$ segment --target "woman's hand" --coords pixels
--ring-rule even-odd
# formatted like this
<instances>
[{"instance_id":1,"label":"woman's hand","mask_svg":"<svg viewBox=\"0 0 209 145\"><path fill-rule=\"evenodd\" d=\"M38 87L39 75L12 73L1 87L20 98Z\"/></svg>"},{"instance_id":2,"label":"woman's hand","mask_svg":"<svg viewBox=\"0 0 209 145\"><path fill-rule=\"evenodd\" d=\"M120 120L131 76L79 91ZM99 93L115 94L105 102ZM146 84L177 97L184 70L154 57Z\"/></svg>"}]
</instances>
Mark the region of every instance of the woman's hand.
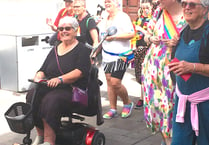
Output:
<instances>
[{"instance_id":1,"label":"woman's hand","mask_svg":"<svg viewBox=\"0 0 209 145\"><path fill-rule=\"evenodd\" d=\"M138 31L143 32L141 33L146 34L148 32L140 26L136 25L135 29Z\"/></svg>"},{"instance_id":2,"label":"woman's hand","mask_svg":"<svg viewBox=\"0 0 209 145\"><path fill-rule=\"evenodd\" d=\"M96 56L92 56L90 60L92 65L94 65L96 60Z\"/></svg>"},{"instance_id":3,"label":"woman's hand","mask_svg":"<svg viewBox=\"0 0 209 145\"><path fill-rule=\"evenodd\" d=\"M176 46L177 45L179 40L179 36L175 35L172 39L162 39L162 43L163 41L166 46L171 48Z\"/></svg>"},{"instance_id":4,"label":"woman's hand","mask_svg":"<svg viewBox=\"0 0 209 145\"><path fill-rule=\"evenodd\" d=\"M38 78L34 78L33 81L36 82L40 82L44 79Z\"/></svg>"},{"instance_id":5,"label":"woman's hand","mask_svg":"<svg viewBox=\"0 0 209 145\"><path fill-rule=\"evenodd\" d=\"M47 26L48 24L51 28L53 25L53 23L51 18L47 18L46 20Z\"/></svg>"},{"instance_id":6,"label":"woman's hand","mask_svg":"<svg viewBox=\"0 0 209 145\"><path fill-rule=\"evenodd\" d=\"M114 41L116 38L114 35L112 36L107 36L105 40L108 41Z\"/></svg>"},{"instance_id":7,"label":"woman's hand","mask_svg":"<svg viewBox=\"0 0 209 145\"><path fill-rule=\"evenodd\" d=\"M62 83L60 79L56 77L57 78L53 78L47 81L47 86L53 88L57 87L58 85Z\"/></svg>"},{"instance_id":8,"label":"woman's hand","mask_svg":"<svg viewBox=\"0 0 209 145\"><path fill-rule=\"evenodd\" d=\"M53 31L57 31L57 28L53 23L51 18L47 18L46 21L47 25L49 25Z\"/></svg>"},{"instance_id":9,"label":"woman's hand","mask_svg":"<svg viewBox=\"0 0 209 145\"><path fill-rule=\"evenodd\" d=\"M150 43L154 43L155 45L159 45L161 40L160 40L158 36L152 36L148 37L148 39Z\"/></svg>"},{"instance_id":10,"label":"woman's hand","mask_svg":"<svg viewBox=\"0 0 209 145\"><path fill-rule=\"evenodd\" d=\"M183 74L192 73L194 71L194 67L193 63L188 62L184 61L181 61L177 62L173 62L169 64L168 63L170 73L172 70L173 72L173 73L177 74L179 76Z\"/></svg>"},{"instance_id":11,"label":"woman's hand","mask_svg":"<svg viewBox=\"0 0 209 145\"><path fill-rule=\"evenodd\" d=\"M39 82L45 78L45 76L44 72L40 71L38 72L37 72L34 78L33 77L34 82Z\"/></svg>"}]
</instances>

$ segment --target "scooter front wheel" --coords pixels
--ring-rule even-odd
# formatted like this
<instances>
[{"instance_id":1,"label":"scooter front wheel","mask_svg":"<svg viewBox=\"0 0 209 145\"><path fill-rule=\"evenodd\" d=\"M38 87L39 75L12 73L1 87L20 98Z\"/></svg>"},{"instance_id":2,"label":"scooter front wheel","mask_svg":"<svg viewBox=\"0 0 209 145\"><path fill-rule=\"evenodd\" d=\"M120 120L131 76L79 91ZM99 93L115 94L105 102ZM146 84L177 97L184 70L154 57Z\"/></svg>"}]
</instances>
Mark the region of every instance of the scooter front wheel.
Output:
<instances>
[{"instance_id":1,"label":"scooter front wheel","mask_svg":"<svg viewBox=\"0 0 209 145\"><path fill-rule=\"evenodd\" d=\"M96 132L95 132L92 142L92 144L90 145L105 145L105 138L104 134L98 131Z\"/></svg>"}]
</instances>

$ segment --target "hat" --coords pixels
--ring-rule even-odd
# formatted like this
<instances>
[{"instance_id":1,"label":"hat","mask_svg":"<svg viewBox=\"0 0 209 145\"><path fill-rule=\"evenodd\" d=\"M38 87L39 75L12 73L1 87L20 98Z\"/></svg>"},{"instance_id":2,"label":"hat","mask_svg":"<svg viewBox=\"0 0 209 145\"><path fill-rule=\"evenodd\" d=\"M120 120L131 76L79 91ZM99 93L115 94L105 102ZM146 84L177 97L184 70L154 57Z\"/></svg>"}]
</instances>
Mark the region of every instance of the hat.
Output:
<instances>
[{"instance_id":1,"label":"hat","mask_svg":"<svg viewBox=\"0 0 209 145\"><path fill-rule=\"evenodd\" d=\"M73 2L73 0L63 0L66 2Z\"/></svg>"}]
</instances>

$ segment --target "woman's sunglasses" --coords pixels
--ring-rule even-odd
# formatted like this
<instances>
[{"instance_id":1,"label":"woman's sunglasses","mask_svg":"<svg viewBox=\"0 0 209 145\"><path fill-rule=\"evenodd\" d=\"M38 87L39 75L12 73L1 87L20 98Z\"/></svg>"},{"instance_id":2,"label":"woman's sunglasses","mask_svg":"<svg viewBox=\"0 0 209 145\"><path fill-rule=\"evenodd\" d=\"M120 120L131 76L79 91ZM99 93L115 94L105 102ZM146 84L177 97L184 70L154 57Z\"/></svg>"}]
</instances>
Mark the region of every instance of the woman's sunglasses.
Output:
<instances>
[{"instance_id":1,"label":"woman's sunglasses","mask_svg":"<svg viewBox=\"0 0 209 145\"><path fill-rule=\"evenodd\" d=\"M63 31L65 29L66 31L70 31L70 30L74 28L69 26L68 26L66 27L58 27L59 32L60 31Z\"/></svg>"},{"instance_id":2,"label":"woman's sunglasses","mask_svg":"<svg viewBox=\"0 0 209 145\"><path fill-rule=\"evenodd\" d=\"M182 8L186 8L188 4L189 8L193 9L196 8L196 5L203 5L201 3L187 2L182 2L181 4Z\"/></svg>"}]
</instances>

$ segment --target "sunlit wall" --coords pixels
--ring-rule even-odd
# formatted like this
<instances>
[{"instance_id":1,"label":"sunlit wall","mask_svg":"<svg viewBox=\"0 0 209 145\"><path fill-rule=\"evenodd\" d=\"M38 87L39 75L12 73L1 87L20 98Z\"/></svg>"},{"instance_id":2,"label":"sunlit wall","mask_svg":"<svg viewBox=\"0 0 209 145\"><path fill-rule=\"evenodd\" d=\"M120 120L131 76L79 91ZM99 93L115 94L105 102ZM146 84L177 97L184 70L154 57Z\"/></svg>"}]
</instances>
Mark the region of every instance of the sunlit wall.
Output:
<instances>
[{"instance_id":1,"label":"sunlit wall","mask_svg":"<svg viewBox=\"0 0 209 145\"><path fill-rule=\"evenodd\" d=\"M63 0L0 0L0 18L1 22L0 26L0 34L15 34L41 32L51 31L50 27L46 24L46 18L50 18L55 19L59 10L63 7L64 7L64 3ZM104 0L86 0L87 10L93 15L95 15L97 10L97 5L100 4L104 7Z\"/></svg>"}]
</instances>

